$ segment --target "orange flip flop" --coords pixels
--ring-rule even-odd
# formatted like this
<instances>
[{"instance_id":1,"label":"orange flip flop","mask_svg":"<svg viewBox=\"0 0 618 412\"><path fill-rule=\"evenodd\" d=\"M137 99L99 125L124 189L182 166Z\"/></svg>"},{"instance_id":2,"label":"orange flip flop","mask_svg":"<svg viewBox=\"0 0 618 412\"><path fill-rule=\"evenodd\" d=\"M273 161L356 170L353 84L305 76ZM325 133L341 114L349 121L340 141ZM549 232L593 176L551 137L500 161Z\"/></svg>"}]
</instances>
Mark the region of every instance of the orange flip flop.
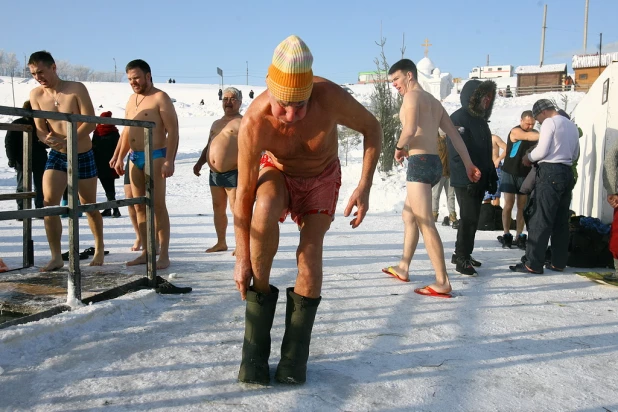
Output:
<instances>
[{"instance_id":1,"label":"orange flip flop","mask_svg":"<svg viewBox=\"0 0 618 412\"><path fill-rule=\"evenodd\" d=\"M429 286L424 286L426 287L414 289L414 292L421 295L442 298L452 298L452 295L449 293L441 293L436 291Z\"/></svg>"},{"instance_id":2,"label":"orange flip flop","mask_svg":"<svg viewBox=\"0 0 618 412\"><path fill-rule=\"evenodd\" d=\"M403 282L408 282L411 280L407 279L401 278L394 270L392 266L387 267L389 268L383 268L382 271L383 272Z\"/></svg>"}]
</instances>

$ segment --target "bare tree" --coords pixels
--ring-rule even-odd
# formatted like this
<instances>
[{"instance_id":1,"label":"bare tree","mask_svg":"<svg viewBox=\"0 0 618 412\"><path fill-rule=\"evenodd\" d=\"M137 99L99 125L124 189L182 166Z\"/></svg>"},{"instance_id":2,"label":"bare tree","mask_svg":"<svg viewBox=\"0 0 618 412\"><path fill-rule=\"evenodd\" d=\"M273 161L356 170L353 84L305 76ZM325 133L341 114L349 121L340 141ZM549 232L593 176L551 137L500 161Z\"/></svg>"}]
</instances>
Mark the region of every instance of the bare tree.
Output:
<instances>
[{"instance_id":1,"label":"bare tree","mask_svg":"<svg viewBox=\"0 0 618 412\"><path fill-rule=\"evenodd\" d=\"M384 48L387 39L381 36L381 41L376 43L380 48L380 56L374 60L377 68L374 86L374 90L371 96L371 106L373 113L380 122L383 132L382 152L381 150L379 169L380 171L389 172L393 169L395 147L401 131L401 124L397 115L401 106L402 100L400 96L395 96L388 82L388 71L390 67L386 59Z\"/></svg>"},{"instance_id":2,"label":"bare tree","mask_svg":"<svg viewBox=\"0 0 618 412\"><path fill-rule=\"evenodd\" d=\"M345 155L345 164L347 167L348 161L348 156L350 149L354 147L359 144L362 140L360 134L353 130L343 126L339 125L338 128L338 133L339 145L341 150Z\"/></svg>"}]
</instances>

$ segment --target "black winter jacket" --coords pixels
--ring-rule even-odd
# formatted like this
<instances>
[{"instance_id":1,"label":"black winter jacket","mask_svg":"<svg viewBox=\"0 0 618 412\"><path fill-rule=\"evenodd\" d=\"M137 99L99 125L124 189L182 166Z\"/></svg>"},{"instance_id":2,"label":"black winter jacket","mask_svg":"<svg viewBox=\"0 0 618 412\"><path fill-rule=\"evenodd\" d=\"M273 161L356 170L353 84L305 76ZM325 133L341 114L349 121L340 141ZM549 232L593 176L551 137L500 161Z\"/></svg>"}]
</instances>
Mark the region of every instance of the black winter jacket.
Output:
<instances>
[{"instance_id":1,"label":"black winter jacket","mask_svg":"<svg viewBox=\"0 0 618 412\"><path fill-rule=\"evenodd\" d=\"M14 124L29 125L33 127L32 165L33 170L44 170L47 159L47 145L40 141L36 135L36 127L32 118L18 118L12 122ZM17 165L21 165L23 161L23 132L19 131L7 131L5 139L5 147L9 165L9 167L17 167Z\"/></svg>"},{"instance_id":2,"label":"black winter jacket","mask_svg":"<svg viewBox=\"0 0 618 412\"><path fill-rule=\"evenodd\" d=\"M484 191L490 186L491 179L494 185L497 178L492 158L492 135L488 123L495 99L496 91L496 84L490 80L485 81L471 80L464 85L460 95L462 107L449 116L462 137L473 164L478 167L482 175L478 189ZM448 138L448 150L451 173L450 185L454 187L466 187L471 183L467 176L464 163ZM488 95L492 97L488 109L484 110L481 105L482 98Z\"/></svg>"}]
</instances>

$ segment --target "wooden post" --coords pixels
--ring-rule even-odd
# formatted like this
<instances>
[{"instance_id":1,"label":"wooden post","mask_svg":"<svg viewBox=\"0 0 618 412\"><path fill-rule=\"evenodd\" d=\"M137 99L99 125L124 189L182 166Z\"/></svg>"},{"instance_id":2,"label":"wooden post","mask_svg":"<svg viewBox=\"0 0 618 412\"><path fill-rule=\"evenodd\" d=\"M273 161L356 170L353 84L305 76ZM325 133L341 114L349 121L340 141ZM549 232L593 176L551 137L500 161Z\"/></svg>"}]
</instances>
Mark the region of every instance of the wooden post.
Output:
<instances>
[{"instance_id":1,"label":"wooden post","mask_svg":"<svg viewBox=\"0 0 618 412\"><path fill-rule=\"evenodd\" d=\"M32 136L32 132L23 131L23 192L32 192L32 145L33 141ZM23 252L22 263L23 267L29 267L34 265L32 251L33 247L32 240L32 218L23 218ZM32 198L30 197L21 200L24 211L32 208Z\"/></svg>"},{"instance_id":2,"label":"wooden post","mask_svg":"<svg viewBox=\"0 0 618 412\"><path fill-rule=\"evenodd\" d=\"M145 164L144 168L145 182L146 212L146 237L147 265L147 272L149 287L156 288L156 254L154 210L154 181L152 173L153 171L153 132L152 128L149 127L144 129L145 155Z\"/></svg>"},{"instance_id":3,"label":"wooden post","mask_svg":"<svg viewBox=\"0 0 618 412\"><path fill-rule=\"evenodd\" d=\"M67 290L68 295L67 298L69 305L76 300L81 300L81 273L79 263L79 223L78 218L79 214L78 205L78 154L77 143L78 139L77 126L77 122L73 122L67 121L67 157L68 165L67 169L68 175L68 183L69 231L69 270Z\"/></svg>"}]
</instances>

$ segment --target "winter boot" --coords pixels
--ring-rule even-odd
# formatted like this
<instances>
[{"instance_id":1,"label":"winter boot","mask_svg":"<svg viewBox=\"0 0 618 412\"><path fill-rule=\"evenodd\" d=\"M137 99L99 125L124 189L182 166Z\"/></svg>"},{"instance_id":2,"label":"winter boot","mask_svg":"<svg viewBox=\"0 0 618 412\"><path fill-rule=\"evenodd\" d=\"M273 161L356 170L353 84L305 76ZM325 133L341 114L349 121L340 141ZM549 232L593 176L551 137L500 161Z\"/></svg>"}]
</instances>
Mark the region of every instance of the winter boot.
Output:
<instances>
[{"instance_id":1,"label":"winter boot","mask_svg":"<svg viewBox=\"0 0 618 412\"><path fill-rule=\"evenodd\" d=\"M238 376L238 380L242 382L261 384L266 385L270 383L270 375L268 362L271 346L271 341L270 332L272 327L279 290L270 284L271 293L267 295L255 292L251 288L247 292L246 300L245 325L245 332L242 353L242 360Z\"/></svg>"},{"instance_id":2,"label":"winter boot","mask_svg":"<svg viewBox=\"0 0 618 412\"><path fill-rule=\"evenodd\" d=\"M457 221L457 217L456 212L455 214L454 212L449 214L449 219L451 223Z\"/></svg>"},{"instance_id":3,"label":"winter boot","mask_svg":"<svg viewBox=\"0 0 618 412\"><path fill-rule=\"evenodd\" d=\"M609 281L614 282L618 281L618 259L614 259L614 265L615 269L614 273L606 275L602 278L606 281Z\"/></svg>"},{"instance_id":4,"label":"winter boot","mask_svg":"<svg viewBox=\"0 0 618 412\"><path fill-rule=\"evenodd\" d=\"M113 208L113 217L116 218L121 217L121 214L118 208Z\"/></svg>"},{"instance_id":5,"label":"winter boot","mask_svg":"<svg viewBox=\"0 0 618 412\"><path fill-rule=\"evenodd\" d=\"M527 236L527 235L522 233L517 237L516 244L517 247L522 250L526 250Z\"/></svg>"},{"instance_id":6,"label":"winter boot","mask_svg":"<svg viewBox=\"0 0 618 412\"><path fill-rule=\"evenodd\" d=\"M101 216L105 217L109 217L112 216L112 212L111 209L106 209L101 212Z\"/></svg>"},{"instance_id":7,"label":"winter boot","mask_svg":"<svg viewBox=\"0 0 618 412\"><path fill-rule=\"evenodd\" d=\"M442 221L442 226L449 226L450 224L450 222L449 217L445 216L443 222Z\"/></svg>"},{"instance_id":8,"label":"winter boot","mask_svg":"<svg viewBox=\"0 0 618 412\"><path fill-rule=\"evenodd\" d=\"M439 213L437 212L432 212L434 220L434 222L437 222L438 220Z\"/></svg>"},{"instance_id":9,"label":"winter boot","mask_svg":"<svg viewBox=\"0 0 618 412\"><path fill-rule=\"evenodd\" d=\"M309 349L312 329L318 306L322 298L307 298L294 293L294 288L292 287L287 289L286 322L286 327L281 349L281 358L276 371L275 378L279 383L299 384L304 383L306 379L307 362L309 354Z\"/></svg>"},{"instance_id":10,"label":"winter boot","mask_svg":"<svg viewBox=\"0 0 618 412\"><path fill-rule=\"evenodd\" d=\"M508 249L509 249L512 247L513 241L513 236L509 233L505 233L502 237L502 247Z\"/></svg>"}]
</instances>

